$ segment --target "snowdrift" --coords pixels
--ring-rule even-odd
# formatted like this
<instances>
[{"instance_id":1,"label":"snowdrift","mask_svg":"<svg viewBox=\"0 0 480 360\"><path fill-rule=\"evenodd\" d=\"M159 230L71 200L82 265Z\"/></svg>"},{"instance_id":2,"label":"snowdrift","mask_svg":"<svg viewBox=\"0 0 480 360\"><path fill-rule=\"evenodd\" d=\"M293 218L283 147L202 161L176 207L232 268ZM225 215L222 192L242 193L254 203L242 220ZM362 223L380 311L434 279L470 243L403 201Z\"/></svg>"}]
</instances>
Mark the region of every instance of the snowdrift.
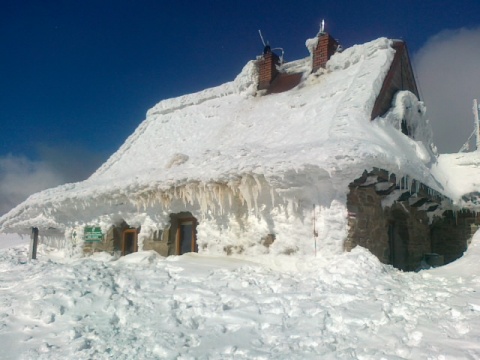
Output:
<instances>
[{"instance_id":1,"label":"snowdrift","mask_svg":"<svg viewBox=\"0 0 480 360\"><path fill-rule=\"evenodd\" d=\"M439 358L472 359L479 357L480 275L476 266L480 259L478 251L480 238L477 233L466 256L445 267L413 273L404 273L381 263L367 250L359 248L339 256L311 258L275 257L234 258L192 254L162 258L151 252L142 252L126 256L116 261L104 253L78 260L60 258L55 251L41 246L39 260L23 263L26 252L25 246L0 250L0 314L2 321L0 332L3 359L66 359L148 358L263 359L267 358L296 359L316 358L329 359L406 359Z\"/></svg>"}]
</instances>

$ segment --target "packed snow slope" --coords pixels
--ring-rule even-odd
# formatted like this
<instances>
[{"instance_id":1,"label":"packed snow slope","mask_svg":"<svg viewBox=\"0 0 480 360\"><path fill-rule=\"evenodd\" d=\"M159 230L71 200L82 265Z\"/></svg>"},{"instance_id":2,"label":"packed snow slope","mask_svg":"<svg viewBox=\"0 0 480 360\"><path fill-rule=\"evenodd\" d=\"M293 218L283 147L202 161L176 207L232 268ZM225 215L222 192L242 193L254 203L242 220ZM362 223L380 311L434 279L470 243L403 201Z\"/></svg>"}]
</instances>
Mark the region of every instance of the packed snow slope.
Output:
<instances>
[{"instance_id":1,"label":"packed snow slope","mask_svg":"<svg viewBox=\"0 0 480 360\"><path fill-rule=\"evenodd\" d=\"M371 112L395 53L391 40L382 38L365 44L354 46L332 56L326 67L311 75L309 58L294 63L294 68L304 70L302 82L295 88L287 92L262 96L257 91L257 70L254 62L249 62L234 81L211 89L161 102L148 111L146 118L118 151L87 180L79 183L65 185L35 194L0 219L0 231L26 232L32 227L64 229L66 224L96 221L84 217L88 212L84 209L107 204L117 211L129 206L141 208L162 199L162 194L189 183L196 183L202 186L218 183L236 186L244 174L262 175L274 189L288 188L301 177L296 175L310 173L327 179L337 191L346 192L348 183L361 175L364 170L378 167L400 175L407 174L437 190L443 191L430 174L429 167L434 160L427 144L412 140L401 134L391 122L384 119L370 120Z\"/></svg>"},{"instance_id":2,"label":"packed snow slope","mask_svg":"<svg viewBox=\"0 0 480 360\"><path fill-rule=\"evenodd\" d=\"M26 246L0 250L0 332L1 358L6 360L31 359L269 359L480 359L480 243L478 232L464 257L441 268L405 273L383 264L366 250L358 247L351 252L332 257L302 258L284 256L247 258L217 257L193 254L163 258L153 252L138 252L116 260L105 253L99 253L91 257L73 260L42 247L37 260L26 262Z\"/></svg>"}]
</instances>

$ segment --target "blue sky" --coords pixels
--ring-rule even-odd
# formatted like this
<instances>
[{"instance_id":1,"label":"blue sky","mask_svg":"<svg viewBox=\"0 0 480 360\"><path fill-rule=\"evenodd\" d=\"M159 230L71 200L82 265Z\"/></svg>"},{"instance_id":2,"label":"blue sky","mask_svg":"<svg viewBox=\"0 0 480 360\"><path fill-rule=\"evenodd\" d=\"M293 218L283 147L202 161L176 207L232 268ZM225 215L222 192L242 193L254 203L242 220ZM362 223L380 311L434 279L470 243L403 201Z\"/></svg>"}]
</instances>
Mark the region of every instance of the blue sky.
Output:
<instances>
[{"instance_id":1,"label":"blue sky","mask_svg":"<svg viewBox=\"0 0 480 360\"><path fill-rule=\"evenodd\" d=\"M233 79L245 63L261 53L262 46L258 33L259 28L273 47L283 47L286 61L308 56L304 40L316 35L321 19L325 18L328 31L346 47L375 39L381 36L406 39L411 54L415 54L434 36L445 30L478 28L480 24L480 1L474 1L319 1L148 1L0 0L0 80L0 178L5 189L8 169L2 162L20 166L25 162L24 176L34 176L39 167L60 182L81 180L90 174L118 148L144 118L147 110L160 100L204 89ZM0 203L4 200L0 188Z\"/></svg>"}]
</instances>

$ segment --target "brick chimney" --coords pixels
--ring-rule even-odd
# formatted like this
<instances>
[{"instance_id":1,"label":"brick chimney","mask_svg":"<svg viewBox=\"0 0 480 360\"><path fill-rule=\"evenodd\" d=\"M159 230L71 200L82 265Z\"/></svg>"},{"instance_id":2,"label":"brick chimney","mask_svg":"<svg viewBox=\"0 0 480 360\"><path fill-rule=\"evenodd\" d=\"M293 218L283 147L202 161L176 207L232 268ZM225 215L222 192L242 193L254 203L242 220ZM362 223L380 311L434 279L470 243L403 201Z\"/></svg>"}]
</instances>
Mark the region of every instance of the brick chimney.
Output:
<instances>
[{"instance_id":1,"label":"brick chimney","mask_svg":"<svg viewBox=\"0 0 480 360\"><path fill-rule=\"evenodd\" d=\"M337 41L327 33L321 31L318 35L318 40L316 48L313 51L312 72L314 72L320 68L320 67L325 68L327 62L330 58L336 51L339 45Z\"/></svg>"},{"instance_id":2,"label":"brick chimney","mask_svg":"<svg viewBox=\"0 0 480 360\"><path fill-rule=\"evenodd\" d=\"M279 65L280 61L279 57L274 53L271 50L270 46L265 46L263 55L260 58L257 63L259 75L258 90L268 89L271 83L277 75L278 71L276 66Z\"/></svg>"}]
</instances>

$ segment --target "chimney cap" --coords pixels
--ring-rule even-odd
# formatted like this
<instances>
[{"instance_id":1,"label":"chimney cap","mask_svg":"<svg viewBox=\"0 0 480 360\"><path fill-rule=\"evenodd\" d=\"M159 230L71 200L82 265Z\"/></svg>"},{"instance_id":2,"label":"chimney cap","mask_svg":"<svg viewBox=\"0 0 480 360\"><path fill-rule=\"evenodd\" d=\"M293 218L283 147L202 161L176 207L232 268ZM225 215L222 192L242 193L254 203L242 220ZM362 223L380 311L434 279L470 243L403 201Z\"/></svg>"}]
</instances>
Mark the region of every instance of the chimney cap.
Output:
<instances>
[{"instance_id":1,"label":"chimney cap","mask_svg":"<svg viewBox=\"0 0 480 360\"><path fill-rule=\"evenodd\" d=\"M325 21L323 18L320 25L320 29L319 34L321 34L325 33Z\"/></svg>"}]
</instances>

